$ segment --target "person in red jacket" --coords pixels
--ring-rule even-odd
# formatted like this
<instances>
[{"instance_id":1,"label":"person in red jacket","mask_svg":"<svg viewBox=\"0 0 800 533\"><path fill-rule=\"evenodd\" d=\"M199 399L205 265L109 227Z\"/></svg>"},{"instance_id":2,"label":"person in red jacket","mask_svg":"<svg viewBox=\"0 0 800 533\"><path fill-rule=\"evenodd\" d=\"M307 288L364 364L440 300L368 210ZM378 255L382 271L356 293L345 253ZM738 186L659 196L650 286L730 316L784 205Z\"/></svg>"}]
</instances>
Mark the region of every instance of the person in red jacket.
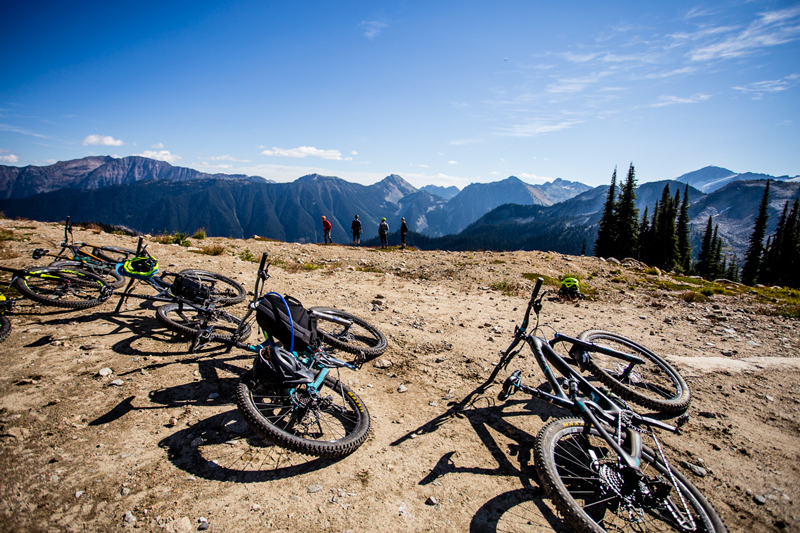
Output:
<instances>
[{"instance_id":1,"label":"person in red jacket","mask_svg":"<svg viewBox=\"0 0 800 533\"><path fill-rule=\"evenodd\" d=\"M322 223L324 232L324 236L325 244L328 244L329 240L332 245L331 232L332 225L323 214L322 219Z\"/></svg>"}]
</instances>

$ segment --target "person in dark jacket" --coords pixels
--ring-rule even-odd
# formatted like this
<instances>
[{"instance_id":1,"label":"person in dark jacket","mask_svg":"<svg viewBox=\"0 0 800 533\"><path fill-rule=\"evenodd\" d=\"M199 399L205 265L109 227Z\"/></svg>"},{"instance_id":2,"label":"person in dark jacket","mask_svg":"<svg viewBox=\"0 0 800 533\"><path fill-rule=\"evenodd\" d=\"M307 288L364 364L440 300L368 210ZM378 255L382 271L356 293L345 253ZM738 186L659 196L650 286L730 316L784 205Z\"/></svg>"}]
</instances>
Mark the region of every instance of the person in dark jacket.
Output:
<instances>
[{"instance_id":1,"label":"person in dark jacket","mask_svg":"<svg viewBox=\"0 0 800 533\"><path fill-rule=\"evenodd\" d=\"M360 245L360 238L362 231L362 226L358 215L355 215L355 218L351 224L351 230L353 238L353 246Z\"/></svg>"},{"instance_id":2,"label":"person in dark jacket","mask_svg":"<svg viewBox=\"0 0 800 533\"><path fill-rule=\"evenodd\" d=\"M387 222L385 217L383 217L379 226L379 233L381 244L381 248L388 248L387 235L389 231L389 226Z\"/></svg>"},{"instance_id":3,"label":"person in dark jacket","mask_svg":"<svg viewBox=\"0 0 800 533\"><path fill-rule=\"evenodd\" d=\"M325 244L332 243L331 234L332 225L323 214L322 219L322 223L323 227Z\"/></svg>"},{"instance_id":4,"label":"person in dark jacket","mask_svg":"<svg viewBox=\"0 0 800 533\"><path fill-rule=\"evenodd\" d=\"M400 233L401 243L401 249L405 249L406 245L406 235L408 231L408 227L407 225L404 217L401 217Z\"/></svg>"}]
</instances>

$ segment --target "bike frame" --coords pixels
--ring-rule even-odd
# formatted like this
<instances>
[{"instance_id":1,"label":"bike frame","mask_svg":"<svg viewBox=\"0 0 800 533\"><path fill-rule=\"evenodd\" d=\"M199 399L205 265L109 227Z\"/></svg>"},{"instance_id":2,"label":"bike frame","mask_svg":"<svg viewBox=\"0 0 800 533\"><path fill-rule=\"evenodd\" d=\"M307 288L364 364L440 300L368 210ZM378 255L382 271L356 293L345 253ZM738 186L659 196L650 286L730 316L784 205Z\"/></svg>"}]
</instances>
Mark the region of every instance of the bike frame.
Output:
<instances>
[{"instance_id":1,"label":"bike frame","mask_svg":"<svg viewBox=\"0 0 800 533\"><path fill-rule=\"evenodd\" d=\"M519 370L515 372L504 382L501 398L506 398L520 390L534 397L566 409L590 422L624 462L627 467L638 471L641 462L642 446L641 434L635 428L639 426L654 427L677 433L679 428L628 410L624 411L603 392L596 388L569 364L553 347L557 342L567 342L573 345L569 352L581 366L589 352L603 353L634 363L643 361L638 357L559 334L550 341L526 332L531 310L538 316L542 306L542 299L535 300L544 280L539 278L533 291L522 325L515 328L515 339L497 363L491 379L521 351L513 349L524 341L530 348L547 381L553 389L553 394L522 384ZM622 434L615 438L607 431L603 424L622 429L623 412L630 413L630 424L626 424L627 437L625 441L628 451L621 446ZM553 369L569 382L569 394L565 393ZM584 398L578 396L579 391Z\"/></svg>"}]
</instances>

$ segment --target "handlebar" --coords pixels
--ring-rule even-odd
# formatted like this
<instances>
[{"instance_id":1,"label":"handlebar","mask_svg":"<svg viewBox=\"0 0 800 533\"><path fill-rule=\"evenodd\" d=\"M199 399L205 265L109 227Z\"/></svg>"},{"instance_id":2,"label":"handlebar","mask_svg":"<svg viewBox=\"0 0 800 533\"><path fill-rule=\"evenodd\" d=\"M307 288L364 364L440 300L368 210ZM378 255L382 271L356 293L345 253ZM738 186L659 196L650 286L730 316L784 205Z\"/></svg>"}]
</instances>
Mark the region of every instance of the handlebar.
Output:
<instances>
[{"instance_id":1,"label":"handlebar","mask_svg":"<svg viewBox=\"0 0 800 533\"><path fill-rule=\"evenodd\" d=\"M141 255L142 250L143 238L142 236L139 236L138 240L136 253L137 257Z\"/></svg>"},{"instance_id":2,"label":"handlebar","mask_svg":"<svg viewBox=\"0 0 800 533\"><path fill-rule=\"evenodd\" d=\"M259 267L259 271L263 271L267 260L268 254L269 253L265 252L262 255L262 256Z\"/></svg>"}]
</instances>

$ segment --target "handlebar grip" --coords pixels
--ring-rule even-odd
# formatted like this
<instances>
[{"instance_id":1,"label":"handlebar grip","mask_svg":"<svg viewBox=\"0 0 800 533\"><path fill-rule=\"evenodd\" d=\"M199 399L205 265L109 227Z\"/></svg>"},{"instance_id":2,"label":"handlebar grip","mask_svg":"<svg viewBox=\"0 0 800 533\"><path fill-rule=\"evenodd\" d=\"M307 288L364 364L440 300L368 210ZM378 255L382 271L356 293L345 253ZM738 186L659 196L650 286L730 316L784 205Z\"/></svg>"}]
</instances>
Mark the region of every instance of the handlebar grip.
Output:
<instances>
[{"instance_id":1,"label":"handlebar grip","mask_svg":"<svg viewBox=\"0 0 800 533\"><path fill-rule=\"evenodd\" d=\"M532 293L531 300L532 301L536 298L539 292L544 281L543 277L538 277L536 283Z\"/></svg>"},{"instance_id":2,"label":"handlebar grip","mask_svg":"<svg viewBox=\"0 0 800 533\"><path fill-rule=\"evenodd\" d=\"M67 216L66 219L65 226L69 226L70 224L70 216Z\"/></svg>"},{"instance_id":3,"label":"handlebar grip","mask_svg":"<svg viewBox=\"0 0 800 533\"><path fill-rule=\"evenodd\" d=\"M136 254L137 256L141 255L143 241L143 237L141 236L139 236L138 241Z\"/></svg>"},{"instance_id":4,"label":"handlebar grip","mask_svg":"<svg viewBox=\"0 0 800 533\"><path fill-rule=\"evenodd\" d=\"M265 252L262 254L261 263L260 261L259 271L263 271L267 260L268 254L269 253Z\"/></svg>"}]
</instances>

